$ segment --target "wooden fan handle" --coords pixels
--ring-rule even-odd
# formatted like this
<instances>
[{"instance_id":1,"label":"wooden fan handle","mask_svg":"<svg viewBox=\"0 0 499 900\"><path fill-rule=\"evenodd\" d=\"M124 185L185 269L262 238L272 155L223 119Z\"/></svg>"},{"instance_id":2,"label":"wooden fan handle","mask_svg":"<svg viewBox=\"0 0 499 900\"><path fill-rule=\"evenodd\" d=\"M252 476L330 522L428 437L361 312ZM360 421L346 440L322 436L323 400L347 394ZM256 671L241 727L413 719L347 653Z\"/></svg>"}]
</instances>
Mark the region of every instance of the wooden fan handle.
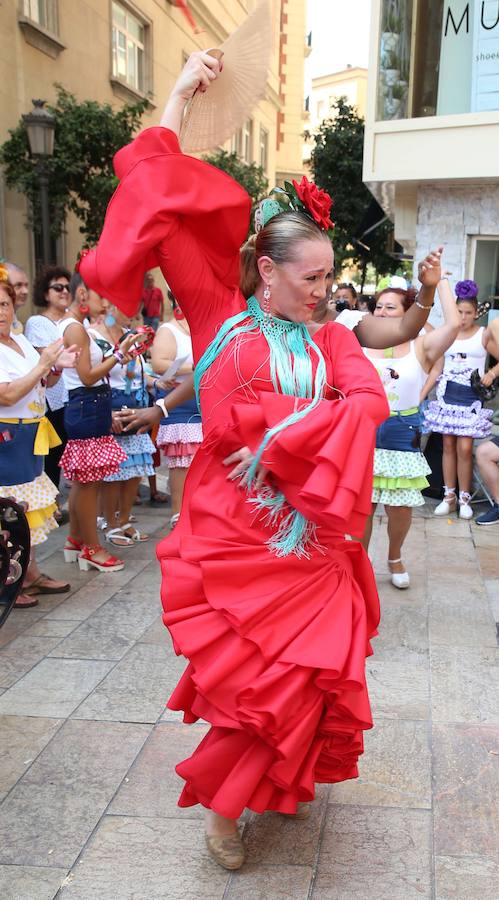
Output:
<instances>
[{"instance_id":1,"label":"wooden fan handle","mask_svg":"<svg viewBox=\"0 0 499 900\"><path fill-rule=\"evenodd\" d=\"M181 140L183 134L188 124L190 117L192 109L192 103L194 98L198 93L199 87L194 93L188 105L185 110L181 128L180 139ZM224 55L224 51L218 48L213 48L206 51L207 54L215 58L220 61Z\"/></svg>"}]
</instances>

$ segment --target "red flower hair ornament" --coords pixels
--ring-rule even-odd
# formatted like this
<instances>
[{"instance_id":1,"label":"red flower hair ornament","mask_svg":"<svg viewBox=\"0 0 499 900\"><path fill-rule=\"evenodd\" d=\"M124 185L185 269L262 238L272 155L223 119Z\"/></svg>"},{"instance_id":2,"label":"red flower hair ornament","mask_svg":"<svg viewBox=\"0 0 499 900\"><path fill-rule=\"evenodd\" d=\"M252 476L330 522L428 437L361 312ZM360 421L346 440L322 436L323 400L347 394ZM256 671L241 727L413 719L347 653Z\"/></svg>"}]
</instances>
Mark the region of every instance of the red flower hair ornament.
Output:
<instances>
[{"instance_id":1,"label":"red flower hair ornament","mask_svg":"<svg viewBox=\"0 0 499 900\"><path fill-rule=\"evenodd\" d=\"M321 230L327 231L335 227L330 217L333 201L329 194L303 176L300 183L295 180L291 183L286 181L283 188L277 187L271 192L271 196L261 201L255 211L255 228L257 232L267 224L270 219L282 212L289 211L295 211L302 212L314 221Z\"/></svg>"}]
</instances>

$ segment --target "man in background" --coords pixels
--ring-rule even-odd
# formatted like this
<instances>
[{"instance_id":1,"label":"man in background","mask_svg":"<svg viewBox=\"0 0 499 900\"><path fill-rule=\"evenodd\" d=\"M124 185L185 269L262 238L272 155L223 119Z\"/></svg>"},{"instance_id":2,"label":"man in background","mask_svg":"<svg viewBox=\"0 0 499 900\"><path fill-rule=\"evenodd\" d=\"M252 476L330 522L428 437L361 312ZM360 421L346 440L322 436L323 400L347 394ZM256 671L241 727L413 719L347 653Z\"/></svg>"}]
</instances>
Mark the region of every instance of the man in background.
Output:
<instances>
[{"instance_id":1,"label":"man in background","mask_svg":"<svg viewBox=\"0 0 499 900\"><path fill-rule=\"evenodd\" d=\"M9 282L14 289L16 297L14 313L15 313L12 331L15 335L23 332L23 325L18 319L18 311L27 301L29 294L29 284L27 275L18 265L12 262L5 261L4 265L7 267Z\"/></svg>"},{"instance_id":2,"label":"man in background","mask_svg":"<svg viewBox=\"0 0 499 900\"><path fill-rule=\"evenodd\" d=\"M144 287L141 300L142 306L142 312L144 324L150 326L156 331L163 318L164 312L164 299L162 291L155 284L154 276L149 272L145 275Z\"/></svg>"}]
</instances>

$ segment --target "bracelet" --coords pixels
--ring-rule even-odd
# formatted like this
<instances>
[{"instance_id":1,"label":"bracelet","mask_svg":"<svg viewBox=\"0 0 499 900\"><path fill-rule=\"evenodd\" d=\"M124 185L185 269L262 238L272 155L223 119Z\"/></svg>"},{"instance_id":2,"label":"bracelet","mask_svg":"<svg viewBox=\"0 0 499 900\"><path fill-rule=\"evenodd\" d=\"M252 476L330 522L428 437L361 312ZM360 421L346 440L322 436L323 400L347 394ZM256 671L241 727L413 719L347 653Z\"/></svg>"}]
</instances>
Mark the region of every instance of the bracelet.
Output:
<instances>
[{"instance_id":1,"label":"bracelet","mask_svg":"<svg viewBox=\"0 0 499 900\"><path fill-rule=\"evenodd\" d=\"M125 354L123 354L120 350L114 349L112 354L110 355L115 357L118 363L122 366L124 365L125 359Z\"/></svg>"},{"instance_id":2,"label":"bracelet","mask_svg":"<svg viewBox=\"0 0 499 900\"><path fill-rule=\"evenodd\" d=\"M433 308L434 304L435 303L433 303L429 305L425 305L421 304L417 298L414 302L415 305L420 308L425 310Z\"/></svg>"},{"instance_id":3,"label":"bracelet","mask_svg":"<svg viewBox=\"0 0 499 900\"><path fill-rule=\"evenodd\" d=\"M159 399L155 401L155 405L159 407L161 409L164 418L168 418L169 414L165 404L165 400L163 399Z\"/></svg>"}]
</instances>

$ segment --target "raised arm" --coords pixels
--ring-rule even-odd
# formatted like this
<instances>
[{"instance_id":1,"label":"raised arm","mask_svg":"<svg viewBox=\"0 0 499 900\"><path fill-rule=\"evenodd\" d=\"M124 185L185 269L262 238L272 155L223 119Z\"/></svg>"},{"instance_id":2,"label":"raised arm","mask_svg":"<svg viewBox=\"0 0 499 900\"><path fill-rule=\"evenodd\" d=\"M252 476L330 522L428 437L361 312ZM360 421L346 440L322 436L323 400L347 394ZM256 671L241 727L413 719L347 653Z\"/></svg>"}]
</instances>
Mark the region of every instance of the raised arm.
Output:
<instances>
[{"instance_id":1,"label":"raised arm","mask_svg":"<svg viewBox=\"0 0 499 900\"><path fill-rule=\"evenodd\" d=\"M204 90L220 73L218 60L200 51L190 57L174 87L164 112L161 126L146 129L130 144L117 152L114 163L120 183L110 202L98 246L84 255L80 262L80 272L86 283L102 296L106 297L129 316L135 315L140 302L145 272L159 265L188 319L193 334L209 334L210 341L217 323L239 310L231 308L239 282L239 249L248 233L251 199L241 186L225 173L203 161L183 154L178 139L181 117L186 103L196 90Z\"/></svg>"},{"instance_id":2,"label":"raised arm","mask_svg":"<svg viewBox=\"0 0 499 900\"><path fill-rule=\"evenodd\" d=\"M375 349L384 349L395 346L416 338L425 324L434 302L435 289L441 277L441 268L440 259L444 247L440 247L430 253L418 266L418 275L421 286L417 299L403 317L397 318L379 318L369 315L365 315L356 327L355 332L361 345Z\"/></svg>"},{"instance_id":3,"label":"raised arm","mask_svg":"<svg viewBox=\"0 0 499 900\"><path fill-rule=\"evenodd\" d=\"M218 59L204 51L197 51L189 57L166 103L160 123L162 127L169 129L179 136L185 107L196 91L205 92L209 86L218 76L222 70L222 63Z\"/></svg>"},{"instance_id":4,"label":"raised arm","mask_svg":"<svg viewBox=\"0 0 499 900\"><path fill-rule=\"evenodd\" d=\"M429 370L441 355L449 348L456 338L460 328L460 319L457 305L448 281L445 277L438 283L438 291L445 324L422 336L422 346L424 358L423 363L425 369Z\"/></svg>"}]
</instances>

